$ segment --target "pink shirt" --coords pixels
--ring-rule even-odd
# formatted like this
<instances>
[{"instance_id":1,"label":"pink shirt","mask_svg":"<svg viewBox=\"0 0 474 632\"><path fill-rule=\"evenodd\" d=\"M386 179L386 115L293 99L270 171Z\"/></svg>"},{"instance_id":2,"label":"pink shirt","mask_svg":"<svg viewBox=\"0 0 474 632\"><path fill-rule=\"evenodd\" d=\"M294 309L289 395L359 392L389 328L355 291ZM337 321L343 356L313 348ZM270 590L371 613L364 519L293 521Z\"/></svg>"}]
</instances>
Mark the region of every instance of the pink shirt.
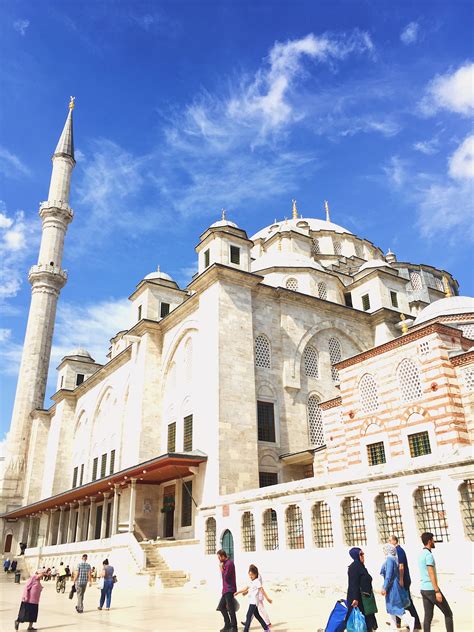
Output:
<instances>
[{"instance_id":1,"label":"pink shirt","mask_svg":"<svg viewBox=\"0 0 474 632\"><path fill-rule=\"evenodd\" d=\"M22 596L22 601L34 604L38 604L40 599L40 595L43 588L40 579L37 575L33 575L27 582L24 588Z\"/></svg>"}]
</instances>

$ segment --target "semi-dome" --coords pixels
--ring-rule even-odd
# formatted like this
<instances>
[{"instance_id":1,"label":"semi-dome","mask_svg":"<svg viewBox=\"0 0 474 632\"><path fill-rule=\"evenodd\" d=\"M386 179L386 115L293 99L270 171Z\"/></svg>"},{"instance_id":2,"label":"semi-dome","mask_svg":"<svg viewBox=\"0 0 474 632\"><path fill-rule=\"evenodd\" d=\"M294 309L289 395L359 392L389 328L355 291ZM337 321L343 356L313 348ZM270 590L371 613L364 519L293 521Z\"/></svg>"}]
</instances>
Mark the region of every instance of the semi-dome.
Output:
<instances>
[{"instance_id":1,"label":"semi-dome","mask_svg":"<svg viewBox=\"0 0 474 632\"><path fill-rule=\"evenodd\" d=\"M385 267L390 269L393 270L392 266L386 261L382 259L372 259L362 264L358 271L359 272L366 270Z\"/></svg>"},{"instance_id":2,"label":"semi-dome","mask_svg":"<svg viewBox=\"0 0 474 632\"><path fill-rule=\"evenodd\" d=\"M77 347L79 348L74 349L68 353L65 357L77 357L86 358L92 360L94 360L93 359L89 352L85 349L81 347Z\"/></svg>"},{"instance_id":3,"label":"semi-dome","mask_svg":"<svg viewBox=\"0 0 474 632\"><path fill-rule=\"evenodd\" d=\"M312 268L319 271L324 271L324 269L319 263L304 255L292 252L285 252L279 251L277 252L271 252L267 253L252 262L252 272L275 267L284 268Z\"/></svg>"},{"instance_id":4,"label":"semi-dome","mask_svg":"<svg viewBox=\"0 0 474 632\"><path fill-rule=\"evenodd\" d=\"M160 280L174 281L171 276L161 271L159 267L158 266L157 270L152 272L148 274L144 277L144 280L157 280L162 279Z\"/></svg>"},{"instance_id":5,"label":"semi-dome","mask_svg":"<svg viewBox=\"0 0 474 632\"><path fill-rule=\"evenodd\" d=\"M282 232L288 230L294 230L298 232L306 232L309 227L309 231L330 231L341 234L343 233L352 234L351 231L332 222L320 219L312 218L298 218L296 219L290 219L277 222L262 229L256 233L251 237L252 241L262 238L267 239L277 232Z\"/></svg>"},{"instance_id":6,"label":"semi-dome","mask_svg":"<svg viewBox=\"0 0 474 632\"><path fill-rule=\"evenodd\" d=\"M422 310L418 315L413 324L416 325L438 318L460 314L470 313L474 314L474 298L465 296L454 296L452 297L446 297L433 302Z\"/></svg>"}]
</instances>

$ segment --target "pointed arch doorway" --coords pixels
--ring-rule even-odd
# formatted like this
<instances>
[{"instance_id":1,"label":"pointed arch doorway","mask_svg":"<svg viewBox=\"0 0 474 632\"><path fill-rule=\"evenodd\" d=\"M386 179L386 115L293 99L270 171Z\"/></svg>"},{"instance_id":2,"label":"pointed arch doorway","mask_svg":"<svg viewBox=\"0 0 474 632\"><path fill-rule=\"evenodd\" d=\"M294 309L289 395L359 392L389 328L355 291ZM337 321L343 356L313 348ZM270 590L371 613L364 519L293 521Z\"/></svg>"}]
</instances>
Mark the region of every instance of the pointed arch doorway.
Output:
<instances>
[{"instance_id":1,"label":"pointed arch doorway","mask_svg":"<svg viewBox=\"0 0 474 632\"><path fill-rule=\"evenodd\" d=\"M230 530L226 529L222 535L221 542L221 546L223 550L228 554L229 559L234 560L234 543L233 536Z\"/></svg>"}]
</instances>

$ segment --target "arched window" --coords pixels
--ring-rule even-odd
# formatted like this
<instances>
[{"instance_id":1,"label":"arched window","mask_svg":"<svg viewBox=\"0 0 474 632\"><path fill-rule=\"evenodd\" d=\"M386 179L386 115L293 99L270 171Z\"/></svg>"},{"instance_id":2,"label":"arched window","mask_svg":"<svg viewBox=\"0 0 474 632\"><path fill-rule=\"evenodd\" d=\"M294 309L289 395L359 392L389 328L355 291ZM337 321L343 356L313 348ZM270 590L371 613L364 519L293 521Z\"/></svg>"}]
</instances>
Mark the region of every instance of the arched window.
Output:
<instances>
[{"instance_id":1,"label":"arched window","mask_svg":"<svg viewBox=\"0 0 474 632\"><path fill-rule=\"evenodd\" d=\"M391 535L394 534L399 538L400 542L404 542L404 532L402 518L399 503L398 496L390 492L381 492L375 499L376 516L380 543L386 543Z\"/></svg>"},{"instance_id":2,"label":"arched window","mask_svg":"<svg viewBox=\"0 0 474 632\"><path fill-rule=\"evenodd\" d=\"M276 511L272 509L269 509L264 512L263 517L263 544L265 550L276 550L279 548L278 531L278 521Z\"/></svg>"},{"instance_id":3,"label":"arched window","mask_svg":"<svg viewBox=\"0 0 474 632\"><path fill-rule=\"evenodd\" d=\"M341 255L342 253L342 243L340 240L336 239L334 241L334 254L337 255Z\"/></svg>"},{"instance_id":4,"label":"arched window","mask_svg":"<svg viewBox=\"0 0 474 632\"><path fill-rule=\"evenodd\" d=\"M305 375L308 377L319 378L319 368L318 364L319 362L318 353L315 347L311 345L307 345L304 350L303 354L304 368Z\"/></svg>"},{"instance_id":5,"label":"arched window","mask_svg":"<svg viewBox=\"0 0 474 632\"><path fill-rule=\"evenodd\" d=\"M418 272L411 271L410 274L410 279L413 290L420 290L422 289L422 285L421 276Z\"/></svg>"},{"instance_id":6,"label":"arched window","mask_svg":"<svg viewBox=\"0 0 474 632\"><path fill-rule=\"evenodd\" d=\"M242 547L245 552L252 552L256 550L255 527L253 515L250 511L243 512L242 519L241 529L242 535Z\"/></svg>"},{"instance_id":7,"label":"arched window","mask_svg":"<svg viewBox=\"0 0 474 632\"><path fill-rule=\"evenodd\" d=\"M311 253L313 257L316 255L320 254L320 247L319 240L315 238L312 240Z\"/></svg>"},{"instance_id":8,"label":"arched window","mask_svg":"<svg viewBox=\"0 0 474 632\"><path fill-rule=\"evenodd\" d=\"M422 392L419 371L415 363L406 357L400 364L397 371L400 390L403 402L410 402L421 398Z\"/></svg>"},{"instance_id":9,"label":"arched window","mask_svg":"<svg viewBox=\"0 0 474 632\"><path fill-rule=\"evenodd\" d=\"M321 409L319 405L320 400L317 396L311 395L308 399L307 407L308 427L309 441L311 446L316 447L324 445L324 435Z\"/></svg>"},{"instance_id":10,"label":"arched window","mask_svg":"<svg viewBox=\"0 0 474 632\"><path fill-rule=\"evenodd\" d=\"M322 282L319 282L318 285L318 296L320 299L327 300L327 287L326 283Z\"/></svg>"},{"instance_id":11,"label":"arched window","mask_svg":"<svg viewBox=\"0 0 474 632\"><path fill-rule=\"evenodd\" d=\"M448 525L443 501L440 489L432 485L424 485L417 488L414 494L414 506L420 532L429 532L433 533L435 542L443 542L449 540Z\"/></svg>"},{"instance_id":12,"label":"arched window","mask_svg":"<svg viewBox=\"0 0 474 632\"><path fill-rule=\"evenodd\" d=\"M216 521L214 517L210 517L206 520L205 527L205 551L207 555L212 555L216 553Z\"/></svg>"},{"instance_id":13,"label":"arched window","mask_svg":"<svg viewBox=\"0 0 474 632\"><path fill-rule=\"evenodd\" d=\"M4 553L8 553L11 552L12 544L12 539L13 537L11 533L9 534L7 534L5 539L4 546Z\"/></svg>"},{"instance_id":14,"label":"arched window","mask_svg":"<svg viewBox=\"0 0 474 632\"><path fill-rule=\"evenodd\" d=\"M474 541L474 485L473 480L469 479L463 482L459 487L459 491L461 499L461 510L464 527L466 535L469 540Z\"/></svg>"},{"instance_id":15,"label":"arched window","mask_svg":"<svg viewBox=\"0 0 474 632\"><path fill-rule=\"evenodd\" d=\"M331 372L332 378L334 382L339 382L339 376L337 368L333 366L342 360L342 354L340 342L337 338L331 337L328 344L329 348L329 352L331 368Z\"/></svg>"},{"instance_id":16,"label":"arched window","mask_svg":"<svg viewBox=\"0 0 474 632\"><path fill-rule=\"evenodd\" d=\"M363 412L368 413L373 412L378 410L379 406L378 391L376 382L371 374L365 374L361 379L359 383L359 394L361 405Z\"/></svg>"},{"instance_id":17,"label":"arched window","mask_svg":"<svg viewBox=\"0 0 474 632\"><path fill-rule=\"evenodd\" d=\"M298 290L298 282L296 278L292 277L286 280L286 288L290 290L294 291Z\"/></svg>"},{"instance_id":18,"label":"arched window","mask_svg":"<svg viewBox=\"0 0 474 632\"><path fill-rule=\"evenodd\" d=\"M350 497L346 497L342 502L342 513L346 546L352 546L366 545L367 541L363 507L361 500L352 496Z\"/></svg>"},{"instance_id":19,"label":"arched window","mask_svg":"<svg viewBox=\"0 0 474 632\"><path fill-rule=\"evenodd\" d=\"M286 521L287 539L288 549L304 549L304 540L303 521L301 509L296 505L290 505L286 511Z\"/></svg>"},{"instance_id":20,"label":"arched window","mask_svg":"<svg viewBox=\"0 0 474 632\"><path fill-rule=\"evenodd\" d=\"M333 537L331 516L330 509L326 502L322 501L314 503L312 510L312 530L314 546L317 548L329 548L333 546Z\"/></svg>"},{"instance_id":21,"label":"arched window","mask_svg":"<svg viewBox=\"0 0 474 632\"><path fill-rule=\"evenodd\" d=\"M255 366L262 368L271 368L271 350L270 343L268 339L265 335L261 334L255 338Z\"/></svg>"}]
</instances>

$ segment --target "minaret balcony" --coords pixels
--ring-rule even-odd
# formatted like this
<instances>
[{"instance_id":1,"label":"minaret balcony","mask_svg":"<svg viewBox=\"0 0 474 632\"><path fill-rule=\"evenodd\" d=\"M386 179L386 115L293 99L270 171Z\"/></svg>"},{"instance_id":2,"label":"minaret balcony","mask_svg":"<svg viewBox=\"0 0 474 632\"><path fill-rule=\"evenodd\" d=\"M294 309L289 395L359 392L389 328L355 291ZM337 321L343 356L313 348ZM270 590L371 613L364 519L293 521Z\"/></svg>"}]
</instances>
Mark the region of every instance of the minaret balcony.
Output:
<instances>
[{"instance_id":1,"label":"minaret balcony","mask_svg":"<svg viewBox=\"0 0 474 632\"><path fill-rule=\"evenodd\" d=\"M49 200L41 202L39 209L39 215L43 218L50 216L60 216L69 223L73 218L74 214L73 210L67 203L60 200Z\"/></svg>"},{"instance_id":2,"label":"minaret balcony","mask_svg":"<svg viewBox=\"0 0 474 632\"><path fill-rule=\"evenodd\" d=\"M68 276L67 270L62 269L61 267L48 264L38 264L32 266L29 271L28 279L30 283L38 282L49 283L56 287L62 287L66 283Z\"/></svg>"}]
</instances>

